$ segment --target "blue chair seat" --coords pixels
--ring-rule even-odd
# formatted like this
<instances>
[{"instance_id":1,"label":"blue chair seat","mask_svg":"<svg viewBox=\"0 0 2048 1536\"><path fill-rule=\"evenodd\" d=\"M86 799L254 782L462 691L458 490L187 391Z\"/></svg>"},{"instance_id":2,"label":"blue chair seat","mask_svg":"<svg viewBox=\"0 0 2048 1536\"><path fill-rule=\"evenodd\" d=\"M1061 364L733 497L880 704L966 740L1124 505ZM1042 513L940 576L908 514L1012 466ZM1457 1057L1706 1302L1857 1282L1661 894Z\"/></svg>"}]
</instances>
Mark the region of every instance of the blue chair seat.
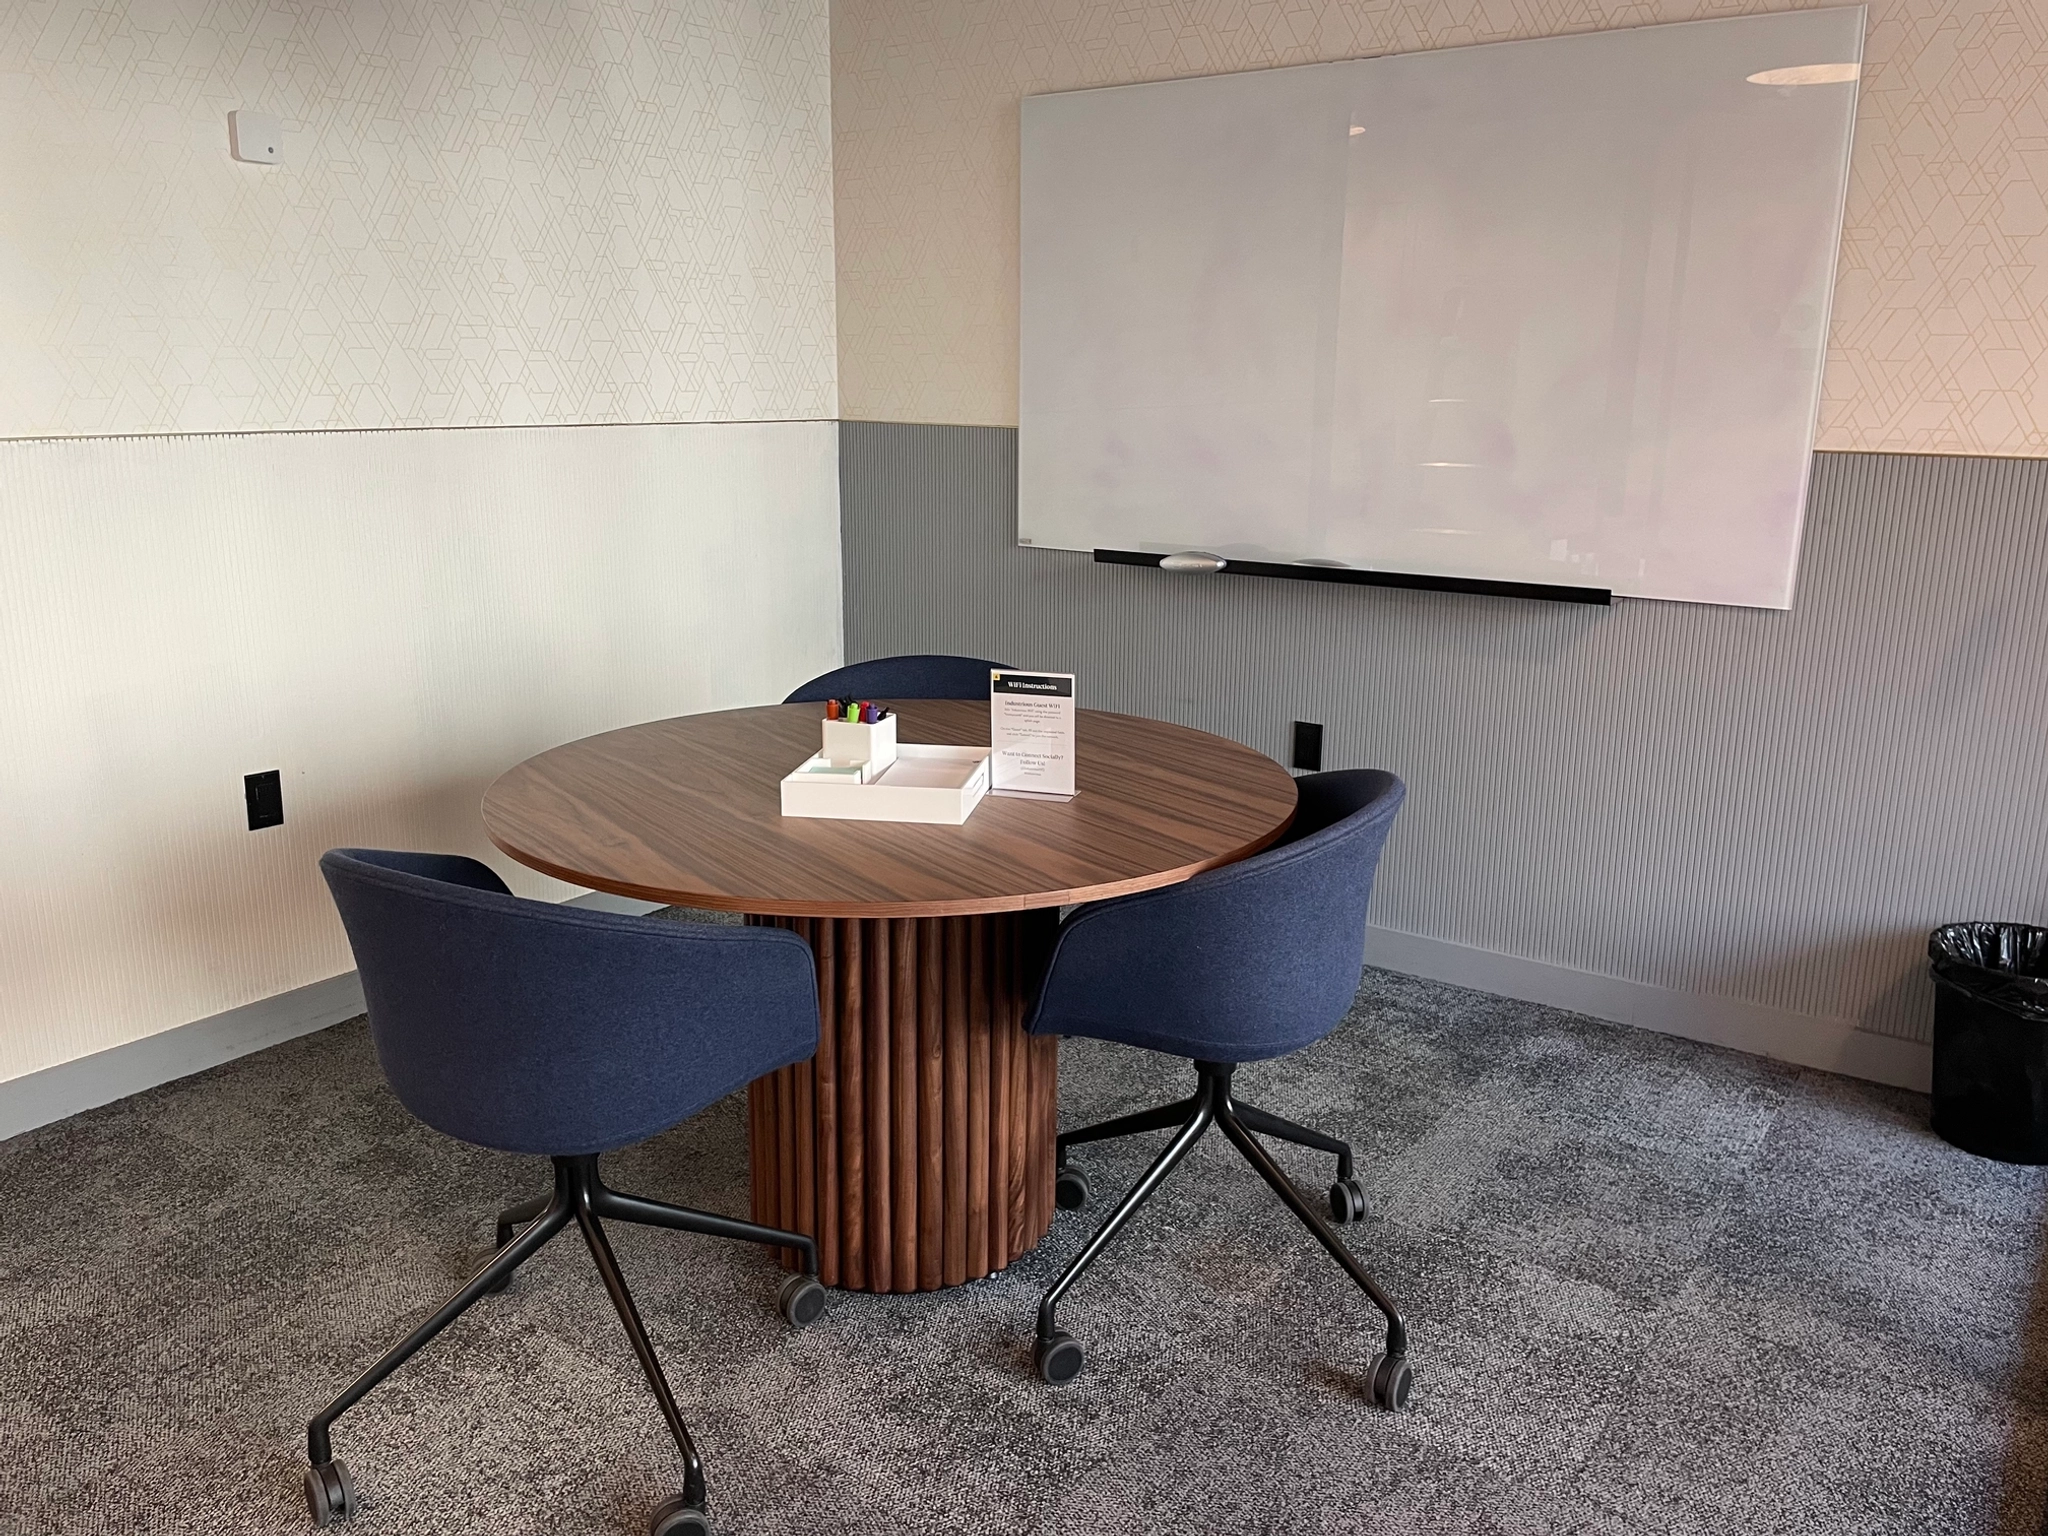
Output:
<instances>
[{"instance_id":1,"label":"blue chair seat","mask_svg":"<svg viewBox=\"0 0 2048 1536\"><path fill-rule=\"evenodd\" d=\"M784 703L825 702L834 699L867 699L892 702L909 699L986 699L989 695L989 672L1003 669L1003 664L968 657L934 654L918 654L883 658L846 665L812 679L789 694Z\"/></svg>"}]
</instances>

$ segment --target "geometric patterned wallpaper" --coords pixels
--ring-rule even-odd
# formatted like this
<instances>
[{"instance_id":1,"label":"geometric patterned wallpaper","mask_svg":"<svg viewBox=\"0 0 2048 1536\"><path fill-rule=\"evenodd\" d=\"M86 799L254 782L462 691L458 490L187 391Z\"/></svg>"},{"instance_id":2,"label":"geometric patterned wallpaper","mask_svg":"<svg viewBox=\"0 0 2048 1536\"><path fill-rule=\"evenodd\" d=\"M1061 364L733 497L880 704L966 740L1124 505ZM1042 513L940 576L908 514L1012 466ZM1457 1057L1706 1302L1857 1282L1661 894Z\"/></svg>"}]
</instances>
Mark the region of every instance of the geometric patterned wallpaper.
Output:
<instances>
[{"instance_id":1,"label":"geometric patterned wallpaper","mask_svg":"<svg viewBox=\"0 0 2048 1536\"><path fill-rule=\"evenodd\" d=\"M850 419L1013 426L1016 422L1018 104L1024 94L1791 8L1779 3L1705 3L1701 0L1201 0L836 0L831 11L841 414ZM2041 0L1870 0L1853 160L1817 443L1823 449L2048 456L2048 4Z\"/></svg>"},{"instance_id":2,"label":"geometric patterned wallpaper","mask_svg":"<svg viewBox=\"0 0 2048 1536\"><path fill-rule=\"evenodd\" d=\"M5 0L0 30L0 437L265 429L832 418L836 413L827 0L340 0ZM227 113L241 106L283 118L282 164L250 166L229 157Z\"/></svg>"}]
</instances>

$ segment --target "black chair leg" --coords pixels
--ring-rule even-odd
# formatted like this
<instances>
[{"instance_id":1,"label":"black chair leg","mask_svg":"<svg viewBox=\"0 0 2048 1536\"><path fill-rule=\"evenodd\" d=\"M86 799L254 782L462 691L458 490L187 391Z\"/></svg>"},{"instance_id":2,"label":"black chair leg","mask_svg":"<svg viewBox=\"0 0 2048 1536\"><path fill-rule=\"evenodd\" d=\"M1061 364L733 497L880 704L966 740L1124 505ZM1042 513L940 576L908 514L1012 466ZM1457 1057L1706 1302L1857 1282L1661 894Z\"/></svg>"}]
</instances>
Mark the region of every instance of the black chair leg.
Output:
<instances>
[{"instance_id":1,"label":"black chair leg","mask_svg":"<svg viewBox=\"0 0 2048 1536\"><path fill-rule=\"evenodd\" d=\"M1251 1131L1336 1156L1338 1163L1337 1177L1327 1192L1331 1219L1346 1224L1362 1220L1365 1214L1364 1189L1354 1174L1353 1151L1348 1143L1250 1105L1233 1104L1232 1111L1238 1122Z\"/></svg>"},{"instance_id":2,"label":"black chair leg","mask_svg":"<svg viewBox=\"0 0 2048 1536\"><path fill-rule=\"evenodd\" d=\"M806 1274L815 1275L818 1270L817 1247L811 1236L712 1213L677 1206L613 1190L599 1182L592 1192L593 1209L601 1217L726 1239L794 1249L801 1255Z\"/></svg>"},{"instance_id":3,"label":"black chair leg","mask_svg":"<svg viewBox=\"0 0 2048 1536\"><path fill-rule=\"evenodd\" d=\"M332 1455L330 1432L335 1421L488 1292L501 1287L519 1265L553 1238L571 1219L575 1211L573 1186L564 1169L558 1165L555 1191L531 1225L497 1253L449 1301L363 1373L308 1424L307 1435L310 1468L306 1478L307 1498L316 1524L323 1525L348 1513L354 1499L346 1470Z\"/></svg>"},{"instance_id":4,"label":"black chair leg","mask_svg":"<svg viewBox=\"0 0 2048 1536\"><path fill-rule=\"evenodd\" d=\"M1174 1103L1126 1115L1058 1135L1056 1142L1058 1166L1065 1167L1067 1150L1072 1146L1184 1126L1193 1114L1197 1101L1194 1095Z\"/></svg>"},{"instance_id":5,"label":"black chair leg","mask_svg":"<svg viewBox=\"0 0 2048 1536\"><path fill-rule=\"evenodd\" d=\"M1354 1175L1353 1151L1348 1143L1251 1105L1236 1104L1233 1110L1239 1122L1252 1131L1312 1149L1335 1155L1339 1159L1338 1178L1346 1181Z\"/></svg>"},{"instance_id":6,"label":"black chair leg","mask_svg":"<svg viewBox=\"0 0 2048 1536\"><path fill-rule=\"evenodd\" d=\"M501 1249L511 1241L517 1228L523 1226L537 1217L547 1208L552 1197L548 1195L541 1195L515 1205L501 1212L497 1220L496 1246Z\"/></svg>"},{"instance_id":7,"label":"black chair leg","mask_svg":"<svg viewBox=\"0 0 2048 1536\"><path fill-rule=\"evenodd\" d=\"M685 1479L682 1503L701 1514L705 1506L705 1488L701 1461L600 1223L592 1207L592 1190L587 1183L579 1192L574 1214L604 1283L685 1464Z\"/></svg>"},{"instance_id":8,"label":"black chair leg","mask_svg":"<svg viewBox=\"0 0 2048 1536\"><path fill-rule=\"evenodd\" d=\"M1040 1374L1049 1384L1062 1385L1072 1380L1085 1360L1078 1342L1057 1328L1056 1309L1064 1294L1089 1267L1207 1130L1214 1118L1215 1094L1210 1078L1204 1077L1178 1134L1161 1153L1043 1297L1038 1310L1036 1357Z\"/></svg>"},{"instance_id":9,"label":"black chair leg","mask_svg":"<svg viewBox=\"0 0 2048 1536\"><path fill-rule=\"evenodd\" d=\"M1332 1230L1326 1220L1303 1197L1285 1173L1242 1122L1229 1096L1226 1080L1214 1116L1224 1134L1386 1318L1385 1351L1370 1364L1372 1394L1382 1407L1404 1407L1409 1393L1410 1373L1406 1362L1407 1340L1404 1324L1392 1299L1386 1294Z\"/></svg>"},{"instance_id":10,"label":"black chair leg","mask_svg":"<svg viewBox=\"0 0 2048 1536\"><path fill-rule=\"evenodd\" d=\"M823 1314L827 1294L817 1279L819 1267L817 1245L811 1236L712 1213L680 1207L610 1189L598 1180L591 1191L594 1214L604 1218L793 1250L800 1256L803 1271L783 1281L776 1302L785 1320L793 1327L805 1327Z\"/></svg>"},{"instance_id":11,"label":"black chair leg","mask_svg":"<svg viewBox=\"0 0 2048 1536\"><path fill-rule=\"evenodd\" d=\"M1055 1203L1061 1210L1078 1210L1088 1203L1091 1190L1085 1171L1068 1163L1068 1151L1071 1146L1183 1127L1195 1111L1196 1098L1192 1096L1167 1105L1126 1115L1061 1134L1056 1139Z\"/></svg>"},{"instance_id":12,"label":"black chair leg","mask_svg":"<svg viewBox=\"0 0 2048 1536\"><path fill-rule=\"evenodd\" d=\"M537 1217L548 1207L551 1197L543 1195L520 1203L501 1212L497 1221L496 1248L501 1251L512 1241L515 1231ZM501 1293L509 1288L512 1277L509 1270L487 1289L493 1294Z\"/></svg>"}]
</instances>

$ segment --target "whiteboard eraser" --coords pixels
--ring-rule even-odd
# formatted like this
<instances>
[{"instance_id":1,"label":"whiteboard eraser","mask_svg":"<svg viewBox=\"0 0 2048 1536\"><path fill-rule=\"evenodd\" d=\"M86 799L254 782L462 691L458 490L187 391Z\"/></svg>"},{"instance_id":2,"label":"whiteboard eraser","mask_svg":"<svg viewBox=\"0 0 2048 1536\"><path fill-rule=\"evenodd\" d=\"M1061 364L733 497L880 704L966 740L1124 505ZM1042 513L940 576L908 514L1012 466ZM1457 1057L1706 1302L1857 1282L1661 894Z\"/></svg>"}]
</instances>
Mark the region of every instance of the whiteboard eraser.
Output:
<instances>
[{"instance_id":1,"label":"whiteboard eraser","mask_svg":"<svg viewBox=\"0 0 2048 1536\"><path fill-rule=\"evenodd\" d=\"M231 156L247 163L274 164L280 160L281 138L281 121L275 114L239 109L228 113Z\"/></svg>"}]
</instances>

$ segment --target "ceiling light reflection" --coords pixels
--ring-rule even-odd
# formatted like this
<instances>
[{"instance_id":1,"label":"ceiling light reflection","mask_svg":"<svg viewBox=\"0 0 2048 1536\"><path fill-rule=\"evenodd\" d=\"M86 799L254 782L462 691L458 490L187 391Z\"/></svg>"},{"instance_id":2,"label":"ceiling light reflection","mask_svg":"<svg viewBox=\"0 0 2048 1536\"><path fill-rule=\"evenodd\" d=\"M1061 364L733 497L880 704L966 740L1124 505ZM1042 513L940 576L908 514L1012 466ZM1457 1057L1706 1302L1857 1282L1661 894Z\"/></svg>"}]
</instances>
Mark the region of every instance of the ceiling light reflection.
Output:
<instances>
[{"instance_id":1,"label":"ceiling light reflection","mask_svg":"<svg viewBox=\"0 0 2048 1536\"><path fill-rule=\"evenodd\" d=\"M1860 63L1820 63L1763 70L1746 77L1748 83L1770 86L1795 86L1851 82L1860 79Z\"/></svg>"}]
</instances>

